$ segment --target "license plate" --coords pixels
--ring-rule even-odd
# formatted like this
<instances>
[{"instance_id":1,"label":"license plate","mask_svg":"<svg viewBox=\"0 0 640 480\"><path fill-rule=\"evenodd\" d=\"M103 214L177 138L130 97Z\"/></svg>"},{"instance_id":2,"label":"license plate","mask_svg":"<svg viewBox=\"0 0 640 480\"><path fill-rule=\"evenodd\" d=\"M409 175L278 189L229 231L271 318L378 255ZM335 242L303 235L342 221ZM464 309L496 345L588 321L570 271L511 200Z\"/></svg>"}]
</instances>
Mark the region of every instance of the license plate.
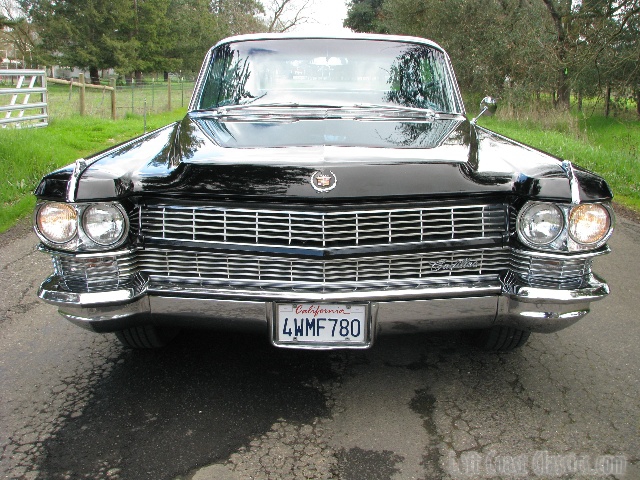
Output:
<instances>
[{"instance_id":1,"label":"license plate","mask_svg":"<svg viewBox=\"0 0 640 480\"><path fill-rule=\"evenodd\" d=\"M364 348L370 345L368 305L298 303L296 304L277 304L275 310L275 320L273 324L273 336L274 344L281 346L298 346L304 348Z\"/></svg>"}]
</instances>

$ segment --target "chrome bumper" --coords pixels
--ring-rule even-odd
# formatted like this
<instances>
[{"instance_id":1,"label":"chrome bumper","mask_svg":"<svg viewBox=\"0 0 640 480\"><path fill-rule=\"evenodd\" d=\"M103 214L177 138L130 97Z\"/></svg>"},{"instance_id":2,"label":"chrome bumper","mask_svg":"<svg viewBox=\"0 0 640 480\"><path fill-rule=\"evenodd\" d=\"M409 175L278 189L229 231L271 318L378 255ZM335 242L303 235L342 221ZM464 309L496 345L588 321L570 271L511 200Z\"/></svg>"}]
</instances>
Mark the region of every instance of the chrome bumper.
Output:
<instances>
[{"instance_id":1,"label":"chrome bumper","mask_svg":"<svg viewBox=\"0 0 640 480\"><path fill-rule=\"evenodd\" d=\"M505 325L535 332L551 333L570 326L589 312L590 302L602 299L609 293L608 285L600 278L592 274L584 288L568 290L546 289L514 284L507 285L497 280L485 280L469 285L445 285L416 289L318 294L271 291L256 297L254 292L203 289L195 287L176 290L175 286L150 285L141 281L137 287L105 292L75 293L65 290L59 277L51 276L42 284L38 296L47 302L58 306L60 314L77 325L98 332L110 332L146 323L229 329L261 328L267 331L269 312L273 311L273 302L370 302L375 313L374 323L376 333L401 333L418 331L485 328L494 325Z\"/></svg>"}]
</instances>

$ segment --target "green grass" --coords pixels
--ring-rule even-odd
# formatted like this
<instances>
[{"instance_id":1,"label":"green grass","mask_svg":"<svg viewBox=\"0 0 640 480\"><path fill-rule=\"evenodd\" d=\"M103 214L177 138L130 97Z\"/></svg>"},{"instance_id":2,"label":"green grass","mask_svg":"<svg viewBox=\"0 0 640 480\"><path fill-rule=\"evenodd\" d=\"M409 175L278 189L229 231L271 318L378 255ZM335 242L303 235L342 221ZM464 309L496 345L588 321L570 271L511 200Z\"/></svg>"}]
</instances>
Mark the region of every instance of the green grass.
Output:
<instances>
[{"instance_id":1,"label":"green grass","mask_svg":"<svg viewBox=\"0 0 640 480\"><path fill-rule=\"evenodd\" d=\"M607 118L603 116L580 117L576 115L551 113L544 120L539 117L514 119L497 117L480 119L479 124L504 135L553 154L597 173L605 178L614 192L615 201L636 211L640 211L640 122L630 118Z\"/></svg>"},{"instance_id":2,"label":"green grass","mask_svg":"<svg viewBox=\"0 0 640 480\"><path fill-rule=\"evenodd\" d=\"M35 129L0 129L0 228L0 232L7 230L20 218L30 214L36 201L32 194L40 179L45 173L68 164L84 156L112 146L143 133L143 117L128 115L124 119L116 121L76 116L52 121L48 127ZM152 130L168 124L185 116L185 109L147 116L147 131Z\"/></svg>"}]
</instances>

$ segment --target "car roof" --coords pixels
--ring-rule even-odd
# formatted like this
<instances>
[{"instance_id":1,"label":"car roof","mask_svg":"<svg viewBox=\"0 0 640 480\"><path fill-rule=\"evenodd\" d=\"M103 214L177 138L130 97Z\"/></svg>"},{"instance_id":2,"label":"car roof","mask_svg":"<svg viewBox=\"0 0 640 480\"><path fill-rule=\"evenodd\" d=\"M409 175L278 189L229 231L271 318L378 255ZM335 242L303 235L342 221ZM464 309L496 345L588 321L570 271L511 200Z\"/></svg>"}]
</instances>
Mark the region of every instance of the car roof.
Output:
<instances>
[{"instance_id":1,"label":"car roof","mask_svg":"<svg viewBox=\"0 0 640 480\"><path fill-rule=\"evenodd\" d=\"M444 49L434 41L420 37L397 35L376 34L364 33L347 32L336 34L314 34L290 33L260 33L237 35L220 40L213 48L229 43L238 42L249 41L283 39L342 39L347 40L351 39L381 41L390 41L421 44L430 46L438 49L444 52Z\"/></svg>"}]
</instances>

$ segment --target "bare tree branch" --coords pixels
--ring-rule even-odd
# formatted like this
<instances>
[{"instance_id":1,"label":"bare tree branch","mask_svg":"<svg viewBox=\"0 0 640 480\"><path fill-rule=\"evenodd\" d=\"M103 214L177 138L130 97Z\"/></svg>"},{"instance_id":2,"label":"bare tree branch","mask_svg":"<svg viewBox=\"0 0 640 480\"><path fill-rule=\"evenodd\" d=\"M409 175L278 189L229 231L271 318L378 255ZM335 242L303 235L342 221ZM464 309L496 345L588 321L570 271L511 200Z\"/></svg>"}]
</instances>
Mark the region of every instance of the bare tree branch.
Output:
<instances>
[{"instance_id":1,"label":"bare tree branch","mask_svg":"<svg viewBox=\"0 0 640 480\"><path fill-rule=\"evenodd\" d=\"M284 32L289 30L294 27L308 22L311 19L306 15L310 6L311 6L314 0L271 0L264 6L267 13L266 24L269 32Z\"/></svg>"}]
</instances>

